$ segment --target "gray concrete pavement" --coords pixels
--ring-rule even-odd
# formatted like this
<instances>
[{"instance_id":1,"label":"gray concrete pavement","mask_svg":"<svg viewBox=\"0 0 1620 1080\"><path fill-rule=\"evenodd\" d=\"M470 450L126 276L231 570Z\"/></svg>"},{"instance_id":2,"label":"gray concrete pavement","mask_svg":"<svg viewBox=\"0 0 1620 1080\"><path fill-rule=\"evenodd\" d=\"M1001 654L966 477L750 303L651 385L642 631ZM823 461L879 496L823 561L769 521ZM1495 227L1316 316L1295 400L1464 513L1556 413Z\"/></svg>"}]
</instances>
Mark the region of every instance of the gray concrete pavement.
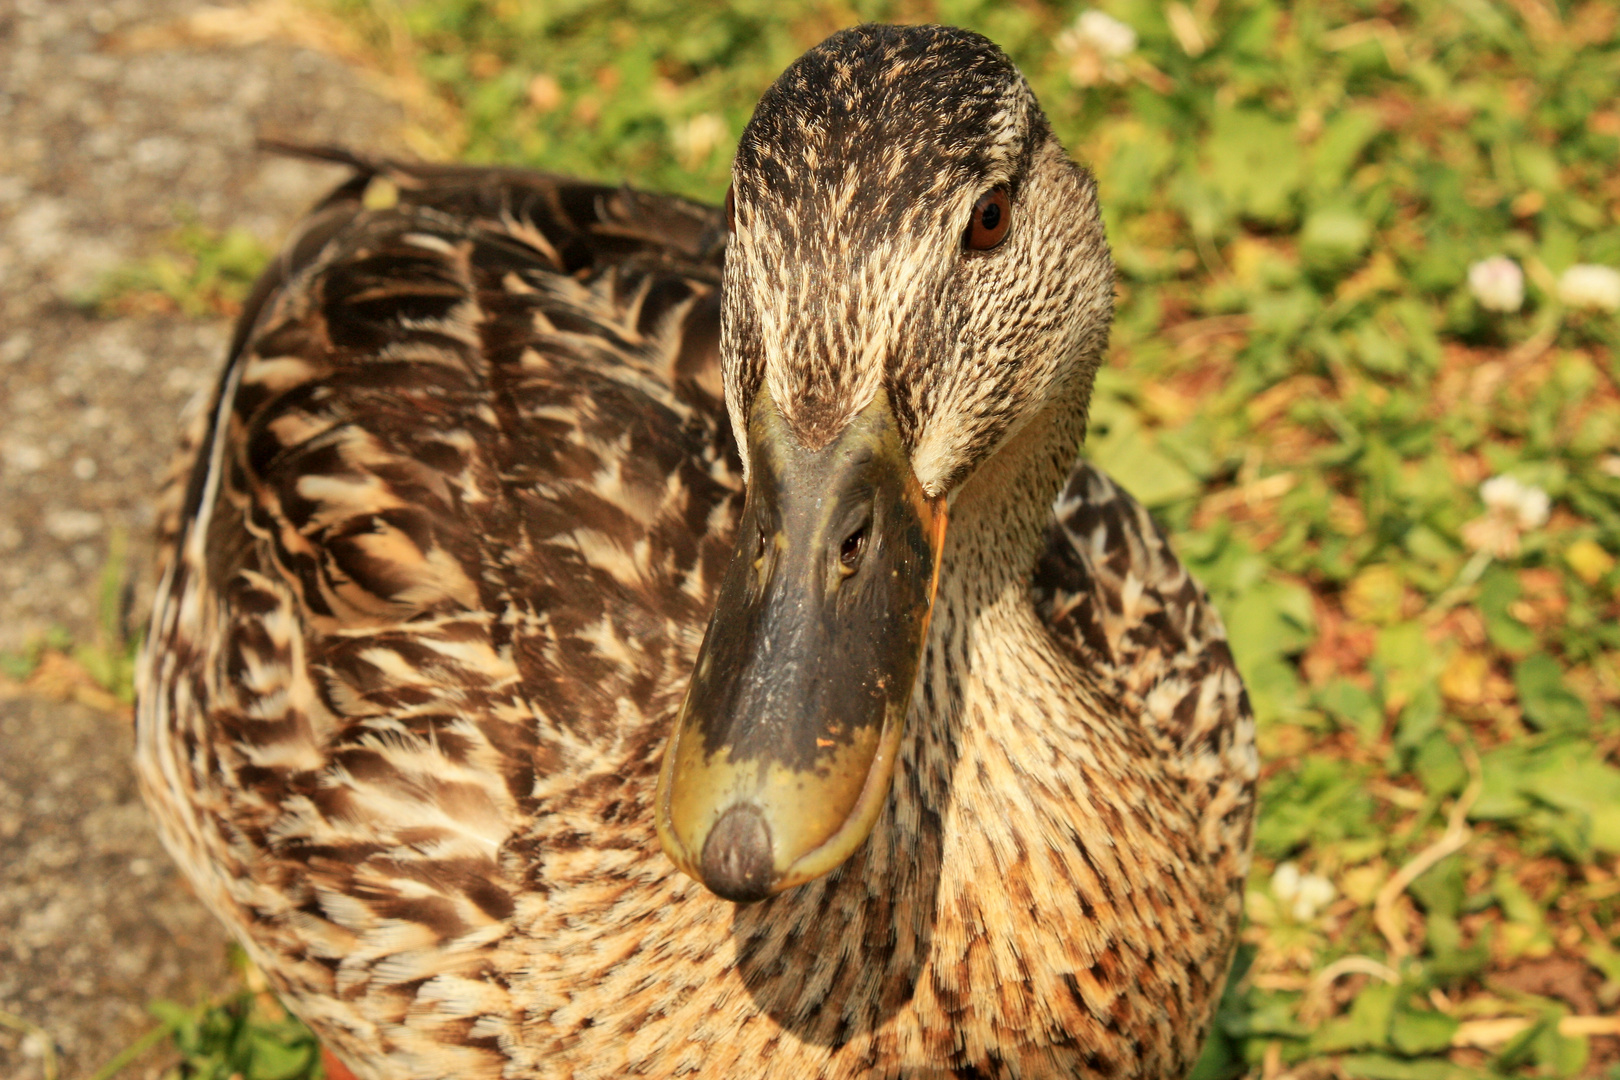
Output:
<instances>
[{"instance_id":1,"label":"gray concrete pavement","mask_svg":"<svg viewBox=\"0 0 1620 1080\"><path fill-rule=\"evenodd\" d=\"M183 405L211 384L228 337L227 320L166 314L101 319L76 304L108 271L149 256L185 216L211 227L244 226L271 246L339 173L255 152L257 134L336 142L374 151L396 150L400 117L366 75L331 57L274 40L251 44L202 44L178 28L203 6L195 0L0 0L0 651L20 650L55 627L84 642L97 636L97 588L115 534L127 536L139 610L149 589L153 494L167 464ZM190 895L156 841L134 790L128 718L9 685L0 696L0 1008L46 1030L63 1053L63 1077L87 1075L149 1025L144 1004L159 996L191 1001L226 982L225 937ZM0 1077L31 1080L44 1074L39 1042L0 1026ZM152 1075L160 1063L151 1060L126 1076Z\"/></svg>"}]
</instances>

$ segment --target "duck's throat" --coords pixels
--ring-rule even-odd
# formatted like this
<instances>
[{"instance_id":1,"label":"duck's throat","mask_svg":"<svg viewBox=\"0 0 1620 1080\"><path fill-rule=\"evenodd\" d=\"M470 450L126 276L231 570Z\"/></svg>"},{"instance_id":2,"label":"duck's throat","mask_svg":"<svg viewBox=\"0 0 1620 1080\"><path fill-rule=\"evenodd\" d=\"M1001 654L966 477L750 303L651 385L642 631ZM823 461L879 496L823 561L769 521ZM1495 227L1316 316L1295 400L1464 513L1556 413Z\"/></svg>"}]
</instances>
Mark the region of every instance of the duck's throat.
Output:
<instances>
[{"instance_id":1,"label":"duck's throat","mask_svg":"<svg viewBox=\"0 0 1620 1080\"><path fill-rule=\"evenodd\" d=\"M931 626L914 687L900 763L894 799L897 821L933 822L938 828L958 817L961 806L987 796L980 809L995 818L999 804L992 791L977 791L982 777L974 764L988 756L1003 758L1001 743L1014 734L1035 739L1059 729L1074 733L1090 713L1079 700L1072 673L1035 609L1031 586L1034 569L1050 541L1054 502L1073 466L1085 428L1084 408L1071 408L1038 414L970 477L954 496Z\"/></svg>"},{"instance_id":2,"label":"duck's throat","mask_svg":"<svg viewBox=\"0 0 1620 1080\"><path fill-rule=\"evenodd\" d=\"M942 561L938 603L950 606L957 620L972 619L981 607L1008 590L1026 598L1036 562L1047 546L1055 501L1074 464L1084 436L1086 421L1084 406L1051 407L1034 417L968 478L950 502L950 528Z\"/></svg>"}]
</instances>

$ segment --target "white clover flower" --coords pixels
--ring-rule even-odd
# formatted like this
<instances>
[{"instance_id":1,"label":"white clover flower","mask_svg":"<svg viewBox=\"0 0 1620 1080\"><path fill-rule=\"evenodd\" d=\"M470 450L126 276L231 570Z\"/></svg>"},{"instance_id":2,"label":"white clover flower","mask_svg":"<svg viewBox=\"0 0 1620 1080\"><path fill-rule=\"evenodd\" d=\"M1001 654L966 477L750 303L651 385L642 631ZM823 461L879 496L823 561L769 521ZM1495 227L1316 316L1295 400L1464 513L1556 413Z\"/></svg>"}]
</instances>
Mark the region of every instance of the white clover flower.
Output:
<instances>
[{"instance_id":1,"label":"white clover flower","mask_svg":"<svg viewBox=\"0 0 1620 1080\"><path fill-rule=\"evenodd\" d=\"M1128 70L1121 60L1136 48L1137 35L1131 27L1099 10L1092 9L1082 12L1072 25L1062 31L1055 42L1055 51L1069 61L1069 77L1079 86L1094 86L1104 82L1121 83L1129 78Z\"/></svg>"},{"instance_id":2,"label":"white clover flower","mask_svg":"<svg viewBox=\"0 0 1620 1080\"><path fill-rule=\"evenodd\" d=\"M1570 307L1614 312L1620 309L1620 271L1608 266L1589 264L1580 264L1569 267L1561 276L1557 286L1559 298Z\"/></svg>"},{"instance_id":3,"label":"white clover flower","mask_svg":"<svg viewBox=\"0 0 1620 1080\"><path fill-rule=\"evenodd\" d=\"M1316 874L1302 874L1297 865L1291 860L1278 865L1272 877L1271 889L1278 901L1287 906L1295 920L1305 922L1313 920L1337 895L1335 888L1327 878Z\"/></svg>"},{"instance_id":4,"label":"white clover flower","mask_svg":"<svg viewBox=\"0 0 1620 1080\"><path fill-rule=\"evenodd\" d=\"M1518 554L1523 534L1546 524L1550 513L1550 498L1544 490L1524 483L1510 476L1495 476L1481 484L1480 495L1486 507L1485 514L1465 524L1462 530L1463 539L1473 549L1487 552L1498 558L1510 558Z\"/></svg>"},{"instance_id":5,"label":"white clover flower","mask_svg":"<svg viewBox=\"0 0 1620 1080\"><path fill-rule=\"evenodd\" d=\"M724 119L714 113L700 113L677 125L671 133L674 148L684 164L690 168L695 168L706 161L713 149L729 136Z\"/></svg>"},{"instance_id":6,"label":"white clover flower","mask_svg":"<svg viewBox=\"0 0 1620 1080\"><path fill-rule=\"evenodd\" d=\"M1294 901L1292 911L1296 919L1302 922L1312 920L1336 898L1337 893L1332 883L1325 876L1310 874L1302 878L1298 895Z\"/></svg>"},{"instance_id":7,"label":"white clover flower","mask_svg":"<svg viewBox=\"0 0 1620 1080\"><path fill-rule=\"evenodd\" d=\"M1276 867L1272 876L1271 887L1274 894L1280 899L1286 901L1292 900L1298 893L1299 883L1302 875L1296 863L1292 861L1285 861Z\"/></svg>"},{"instance_id":8,"label":"white clover flower","mask_svg":"<svg viewBox=\"0 0 1620 1080\"><path fill-rule=\"evenodd\" d=\"M1550 499L1545 491L1532 485L1526 485L1512 476L1502 475L1488 479L1480 485L1480 495L1488 510L1512 516L1522 531L1537 528L1545 524L1549 517Z\"/></svg>"},{"instance_id":9,"label":"white clover flower","mask_svg":"<svg viewBox=\"0 0 1620 1080\"><path fill-rule=\"evenodd\" d=\"M1470 290L1481 307L1491 311L1514 312L1522 306L1524 295L1524 273L1515 261L1505 256L1495 256L1470 265L1468 273Z\"/></svg>"},{"instance_id":10,"label":"white clover flower","mask_svg":"<svg viewBox=\"0 0 1620 1080\"><path fill-rule=\"evenodd\" d=\"M1090 9L1081 13L1074 25L1074 31L1081 42L1089 45L1104 57L1117 59L1125 56L1136 48L1138 37L1132 27L1100 10Z\"/></svg>"}]
</instances>

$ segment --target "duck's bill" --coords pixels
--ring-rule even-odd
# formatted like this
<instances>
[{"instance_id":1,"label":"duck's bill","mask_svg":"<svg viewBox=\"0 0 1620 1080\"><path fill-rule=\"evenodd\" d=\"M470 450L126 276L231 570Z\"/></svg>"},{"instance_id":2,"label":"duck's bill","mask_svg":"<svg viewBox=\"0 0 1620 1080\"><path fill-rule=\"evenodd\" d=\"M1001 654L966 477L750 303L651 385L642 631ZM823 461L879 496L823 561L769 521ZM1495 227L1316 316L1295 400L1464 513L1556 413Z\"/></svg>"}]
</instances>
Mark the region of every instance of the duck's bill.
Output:
<instances>
[{"instance_id":1,"label":"duck's bill","mask_svg":"<svg viewBox=\"0 0 1620 1080\"><path fill-rule=\"evenodd\" d=\"M927 498L911 471L886 394L881 392L831 444L812 452L800 448L763 388L752 411L748 433L751 475L735 555L725 576L687 695L666 751L657 796L657 829L664 849L677 866L725 899L755 901L826 874L846 860L866 838L886 800L935 594L945 523L944 500Z\"/></svg>"}]
</instances>

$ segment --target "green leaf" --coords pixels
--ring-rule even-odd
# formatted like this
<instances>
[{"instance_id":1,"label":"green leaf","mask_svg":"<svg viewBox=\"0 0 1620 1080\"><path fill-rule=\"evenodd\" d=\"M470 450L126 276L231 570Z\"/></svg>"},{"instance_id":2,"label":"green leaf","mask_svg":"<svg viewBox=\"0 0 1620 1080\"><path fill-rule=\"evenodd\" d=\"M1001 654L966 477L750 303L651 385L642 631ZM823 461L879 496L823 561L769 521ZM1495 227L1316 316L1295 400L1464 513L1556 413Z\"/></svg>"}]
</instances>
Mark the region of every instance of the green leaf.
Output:
<instances>
[{"instance_id":1,"label":"green leaf","mask_svg":"<svg viewBox=\"0 0 1620 1080\"><path fill-rule=\"evenodd\" d=\"M1305 265L1314 272L1333 275L1341 274L1359 262L1371 238L1371 224L1354 210L1340 206L1329 206L1312 212L1306 219L1300 236L1301 254Z\"/></svg>"},{"instance_id":2,"label":"green leaf","mask_svg":"<svg viewBox=\"0 0 1620 1080\"><path fill-rule=\"evenodd\" d=\"M1470 260L1471 248L1463 239L1442 235L1433 238L1411 266L1409 277L1415 287L1428 294L1443 294L1464 283Z\"/></svg>"},{"instance_id":3,"label":"green leaf","mask_svg":"<svg viewBox=\"0 0 1620 1080\"><path fill-rule=\"evenodd\" d=\"M1448 738L1438 732L1433 732L1423 739L1412 759L1412 770L1431 797L1436 799L1461 791L1468 779L1467 769L1461 754Z\"/></svg>"},{"instance_id":4,"label":"green leaf","mask_svg":"<svg viewBox=\"0 0 1620 1080\"><path fill-rule=\"evenodd\" d=\"M1531 810L1535 804L1525 795L1525 790L1533 780L1534 746L1509 743L1481 755L1482 784L1480 794L1468 812L1471 819L1504 821L1519 818Z\"/></svg>"},{"instance_id":5,"label":"green leaf","mask_svg":"<svg viewBox=\"0 0 1620 1080\"><path fill-rule=\"evenodd\" d=\"M289 1044L283 1032L261 1029L252 1033L251 1067L246 1080L293 1080L304 1075L312 1067L314 1056L314 1045L307 1037L297 1044Z\"/></svg>"},{"instance_id":6,"label":"green leaf","mask_svg":"<svg viewBox=\"0 0 1620 1080\"><path fill-rule=\"evenodd\" d=\"M1276 224L1292 217L1292 199L1301 184L1302 162L1294 125L1255 109L1242 108L1217 111L1207 144L1211 179L1226 203L1237 208L1243 216Z\"/></svg>"},{"instance_id":7,"label":"green leaf","mask_svg":"<svg viewBox=\"0 0 1620 1080\"><path fill-rule=\"evenodd\" d=\"M1303 334L1309 336L1310 324L1321 311L1322 303L1316 292L1308 287L1302 286L1284 291L1265 294L1252 300L1248 309L1258 333L1241 355L1241 362L1253 373L1268 382L1284 377L1293 364L1286 347Z\"/></svg>"},{"instance_id":8,"label":"green leaf","mask_svg":"<svg viewBox=\"0 0 1620 1080\"><path fill-rule=\"evenodd\" d=\"M1088 458L1146 506L1157 507L1197 494L1202 489L1196 477L1180 462L1159 449L1153 436L1133 419L1118 418L1103 438L1088 438L1086 450Z\"/></svg>"},{"instance_id":9,"label":"green leaf","mask_svg":"<svg viewBox=\"0 0 1620 1080\"><path fill-rule=\"evenodd\" d=\"M1489 942L1482 939L1466 949L1462 945L1462 931L1457 919L1431 912L1424 921L1426 943L1430 954L1425 963L1426 972L1433 978L1442 982L1472 978L1490 962Z\"/></svg>"},{"instance_id":10,"label":"green leaf","mask_svg":"<svg viewBox=\"0 0 1620 1080\"><path fill-rule=\"evenodd\" d=\"M1426 688L1432 688L1440 669L1440 660L1429 642L1422 623L1407 621L1385 627L1378 632L1371 666L1383 686L1386 699L1397 696L1413 699ZM1413 726L1410 733L1419 740L1424 732Z\"/></svg>"},{"instance_id":11,"label":"green leaf","mask_svg":"<svg viewBox=\"0 0 1620 1080\"><path fill-rule=\"evenodd\" d=\"M1348 679L1337 677L1324 686L1316 695L1316 704L1344 726L1356 731L1368 742L1374 742L1381 736L1384 723L1384 710L1372 693Z\"/></svg>"},{"instance_id":12,"label":"green leaf","mask_svg":"<svg viewBox=\"0 0 1620 1080\"><path fill-rule=\"evenodd\" d=\"M1564 1008L1554 1006L1545 1009L1535 1023L1505 1044L1498 1053L1496 1063L1497 1069L1511 1073L1532 1062L1558 1077L1574 1076L1584 1069L1588 1056L1587 1039L1565 1037L1558 1032L1559 1022L1565 1014Z\"/></svg>"},{"instance_id":13,"label":"green leaf","mask_svg":"<svg viewBox=\"0 0 1620 1080\"><path fill-rule=\"evenodd\" d=\"M1390 1025L1390 1041L1394 1048L1403 1054L1416 1055L1443 1052L1449 1048L1451 1039L1459 1026L1458 1021L1437 1012L1402 1008L1396 1010Z\"/></svg>"},{"instance_id":14,"label":"green leaf","mask_svg":"<svg viewBox=\"0 0 1620 1080\"><path fill-rule=\"evenodd\" d=\"M1411 883L1409 890L1427 912L1455 919L1462 913L1465 889L1462 858L1457 853L1444 859Z\"/></svg>"},{"instance_id":15,"label":"green leaf","mask_svg":"<svg viewBox=\"0 0 1620 1080\"><path fill-rule=\"evenodd\" d=\"M1600 942L1591 942L1585 951L1585 959L1594 968L1603 974L1605 980L1597 990L1596 996L1599 1004L1605 1008L1613 1010L1620 1001L1620 951Z\"/></svg>"},{"instance_id":16,"label":"green leaf","mask_svg":"<svg viewBox=\"0 0 1620 1080\"><path fill-rule=\"evenodd\" d=\"M1188 163L1178 171L1168 187L1169 200L1186 218L1189 226L1195 235L1204 238L1212 238L1224 228L1231 214L1227 203L1216 186L1200 175L1192 164Z\"/></svg>"},{"instance_id":17,"label":"green leaf","mask_svg":"<svg viewBox=\"0 0 1620 1080\"><path fill-rule=\"evenodd\" d=\"M1563 851L1583 860L1591 847L1607 852L1620 852L1620 770L1593 756L1587 741L1565 739L1504 745L1481 756L1482 790L1469 815L1476 820L1514 820L1523 828L1545 833Z\"/></svg>"},{"instance_id":18,"label":"green leaf","mask_svg":"<svg viewBox=\"0 0 1620 1080\"><path fill-rule=\"evenodd\" d=\"M1565 686L1564 675L1556 660L1545 654L1537 653L1526 658L1514 665L1514 681L1526 720L1540 730L1579 732L1587 728L1590 722L1586 706Z\"/></svg>"},{"instance_id":19,"label":"green leaf","mask_svg":"<svg viewBox=\"0 0 1620 1080\"><path fill-rule=\"evenodd\" d=\"M1620 852L1620 770L1594 757L1579 745L1566 745L1545 759L1534 773L1525 778L1523 790L1547 805L1582 817L1588 829L1592 846L1610 853Z\"/></svg>"},{"instance_id":20,"label":"green leaf","mask_svg":"<svg viewBox=\"0 0 1620 1080\"><path fill-rule=\"evenodd\" d=\"M1261 811L1256 828L1256 848L1265 857L1280 859L1308 840L1324 846L1344 839L1372 836L1372 804L1362 771L1339 760L1314 756L1302 762L1297 771L1279 772L1261 790Z\"/></svg>"},{"instance_id":21,"label":"green leaf","mask_svg":"<svg viewBox=\"0 0 1620 1080\"><path fill-rule=\"evenodd\" d=\"M1282 995L1251 992L1247 997L1248 1009L1241 1017L1230 1018L1227 1029L1234 1035L1245 1037L1275 1037L1301 1039L1309 1035L1309 1029L1297 1019L1297 1000Z\"/></svg>"},{"instance_id":22,"label":"green leaf","mask_svg":"<svg viewBox=\"0 0 1620 1080\"><path fill-rule=\"evenodd\" d=\"M1516 576L1506 569L1494 567L1482 576L1477 604L1486 624L1487 636L1493 644L1510 655L1522 655L1536 646L1535 634L1509 612L1509 606L1519 598L1520 590Z\"/></svg>"},{"instance_id":23,"label":"green leaf","mask_svg":"<svg viewBox=\"0 0 1620 1080\"><path fill-rule=\"evenodd\" d=\"M1297 654L1309 644L1314 634L1314 610L1310 592L1300 585L1273 579L1259 582L1224 608L1229 641L1241 669L1266 659Z\"/></svg>"},{"instance_id":24,"label":"green leaf","mask_svg":"<svg viewBox=\"0 0 1620 1080\"><path fill-rule=\"evenodd\" d=\"M1544 923L1542 909L1512 875L1507 867L1499 869L1494 879L1492 889L1505 917L1511 921L1539 927Z\"/></svg>"},{"instance_id":25,"label":"green leaf","mask_svg":"<svg viewBox=\"0 0 1620 1080\"><path fill-rule=\"evenodd\" d=\"M1389 1045L1391 1020L1400 990L1395 985L1376 983L1368 986L1357 996L1346 1016L1325 1022L1311 1035L1310 1043L1314 1053L1334 1053L1348 1050L1381 1048Z\"/></svg>"},{"instance_id":26,"label":"green leaf","mask_svg":"<svg viewBox=\"0 0 1620 1080\"><path fill-rule=\"evenodd\" d=\"M1370 373L1386 376L1403 376L1412 368L1407 351L1402 343L1375 322L1370 320L1360 324L1350 334L1355 357Z\"/></svg>"},{"instance_id":27,"label":"green leaf","mask_svg":"<svg viewBox=\"0 0 1620 1080\"><path fill-rule=\"evenodd\" d=\"M1298 719L1302 708L1303 687L1295 667L1281 657L1260 657L1241 668L1246 687L1249 694L1257 722L1262 725L1290 719Z\"/></svg>"},{"instance_id":28,"label":"green leaf","mask_svg":"<svg viewBox=\"0 0 1620 1080\"><path fill-rule=\"evenodd\" d=\"M1439 723L1442 703L1438 687L1431 681L1423 681L1410 691L1410 701L1402 708L1396 729L1396 746L1404 750L1422 744L1427 744Z\"/></svg>"},{"instance_id":29,"label":"green leaf","mask_svg":"<svg viewBox=\"0 0 1620 1080\"><path fill-rule=\"evenodd\" d=\"M1339 1067L1346 1076L1368 1080L1483 1080L1491 1074L1455 1065L1443 1059L1405 1060L1378 1054L1355 1054L1339 1058Z\"/></svg>"},{"instance_id":30,"label":"green leaf","mask_svg":"<svg viewBox=\"0 0 1620 1080\"><path fill-rule=\"evenodd\" d=\"M1549 149L1532 141L1517 140L1513 148L1513 162L1524 186L1545 193L1557 191L1562 187L1561 172L1555 157Z\"/></svg>"},{"instance_id":31,"label":"green leaf","mask_svg":"<svg viewBox=\"0 0 1620 1080\"><path fill-rule=\"evenodd\" d=\"M1349 173L1367 146L1382 129L1383 122L1379 112L1367 107L1352 107L1336 114L1327 122L1309 154L1309 179L1313 191L1336 192L1342 187Z\"/></svg>"},{"instance_id":32,"label":"green leaf","mask_svg":"<svg viewBox=\"0 0 1620 1080\"><path fill-rule=\"evenodd\" d=\"M1534 1046L1536 1060L1543 1068L1560 1077L1575 1077L1583 1073L1590 1055L1589 1041L1583 1036L1568 1037L1561 1034L1556 1024L1545 1027L1539 1033Z\"/></svg>"},{"instance_id":33,"label":"green leaf","mask_svg":"<svg viewBox=\"0 0 1620 1080\"><path fill-rule=\"evenodd\" d=\"M1122 209L1145 209L1152 204L1157 182L1174 161L1175 149L1166 131L1130 118L1111 126L1102 136L1113 144L1113 152L1105 168L1098 166L1098 179L1103 199Z\"/></svg>"}]
</instances>

